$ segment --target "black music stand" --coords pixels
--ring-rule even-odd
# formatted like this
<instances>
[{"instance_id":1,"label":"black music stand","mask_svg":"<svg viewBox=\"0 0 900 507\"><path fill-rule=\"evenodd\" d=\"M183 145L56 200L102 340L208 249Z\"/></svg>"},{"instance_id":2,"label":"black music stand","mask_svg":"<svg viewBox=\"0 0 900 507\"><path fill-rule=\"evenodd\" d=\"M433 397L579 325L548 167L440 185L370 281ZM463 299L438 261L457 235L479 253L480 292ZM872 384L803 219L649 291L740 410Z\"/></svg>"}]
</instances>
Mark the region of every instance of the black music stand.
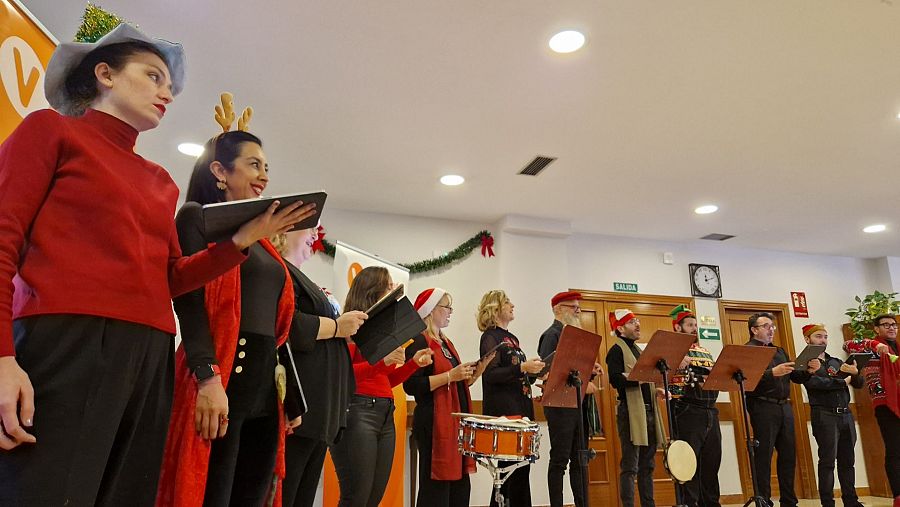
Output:
<instances>
[{"instance_id":1,"label":"black music stand","mask_svg":"<svg viewBox=\"0 0 900 507\"><path fill-rule=\"evenodd\" d=\"M729 391L740 391L741 405L746 434L746 446L749 459L751 481L754 495L744 503L744 507L754 504L758 507L768 507L768 500L763 498L759 495L758 480L754 472L755 468L755 453L754 448L759 444L751 434L751 427L747 407L746 391L753 391L776 353L776 347L769 347L738 345L726 345L723 349L702 388L706 390Z\"/></svg>"},{"instance_id":2,"label":"black music stand","mask_svg":"<svg viewBox=\"0 0 900 507\"><path fill-rule=\"evenodd\" d=\"M628 380L643 382L662 383L666 398L666 408L669 436L670 441L675 439L676 429L671 410L671 398L668 394L668 371L672 369L669 365L679 365L696 339L696 335L670 331L660 330L655 332L642 352L632 370L628 375ZM682 486L676 479L675 484L676 506L681 507L683 500ZM648 428L648 432L653 429Z\"/></svg>"},{"instance_id":3,"label":"black music stand","mask_svg":"<svg viewBox=\"0 0 900 507\"><path fill-rule=\"evenodd\" d=\"M567 324L562 331L544 389L541 402L544 407L578 408L577 450L578 465L582 468L582 494L586 505L589 505L588 486L588 465L594 454L592 450L585 449L582 385L584 377L590 379L602 338L601 336Z\"/></svg>"}]
</instances>

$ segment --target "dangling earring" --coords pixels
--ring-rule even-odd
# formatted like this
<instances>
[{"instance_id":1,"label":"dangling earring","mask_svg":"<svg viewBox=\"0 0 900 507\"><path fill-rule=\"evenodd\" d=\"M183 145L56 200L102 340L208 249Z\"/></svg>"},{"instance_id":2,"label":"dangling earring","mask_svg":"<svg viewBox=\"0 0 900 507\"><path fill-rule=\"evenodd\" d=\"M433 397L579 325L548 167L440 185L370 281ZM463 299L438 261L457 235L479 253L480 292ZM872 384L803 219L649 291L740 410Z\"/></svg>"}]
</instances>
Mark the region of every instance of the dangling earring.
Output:
<instances>
[{"instance_id":1,"label":"dangling earring","mask_svg":"<svg viewBox=\"0 0 900 507\"><path fill-rule=\"evenodd\" d=\"M216 186L219 190L224 191L227 189L227 186L224 180L219 180L218 182L217 180Z\"/></svg>"}]
</instances>

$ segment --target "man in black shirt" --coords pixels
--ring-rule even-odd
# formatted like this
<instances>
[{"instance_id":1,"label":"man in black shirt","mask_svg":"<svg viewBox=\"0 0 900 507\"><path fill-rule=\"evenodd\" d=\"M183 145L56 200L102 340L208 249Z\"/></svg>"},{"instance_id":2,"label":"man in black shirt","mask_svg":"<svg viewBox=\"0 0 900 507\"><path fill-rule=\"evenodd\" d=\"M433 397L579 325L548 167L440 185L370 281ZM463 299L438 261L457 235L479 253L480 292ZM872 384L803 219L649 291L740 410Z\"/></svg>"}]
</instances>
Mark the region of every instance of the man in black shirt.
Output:
<instances>
[{"instance_id":1,"label":"man in black shirt","mask_svg":"<svg viewBox=\"0 0 900 507\"><path fill-rule=\"evenodd\" d=\"M640 322L630 310L620 309L609 313L610 328L616 333L613 344L609 349L606 360L610 383L618 392L617 427L622 454L620 464L620 497L623 507L634 507L634 483L636 477L641 507L654 507L653 484L654 459L657 447L664 439L656 402L656 389L654 384L627 380L628 376L641 352L635 343L640 337Z\"/></svg>"},{"instance_id":2,"label":"man in black shirt","mask_svg":"<svg viewBox=\"0 0 900 507\"><path fill-rule=\"evenodd\" d=\"M794 371L794 362L789 361L787 354L781 347L776 347L776 353L754 391L747 393L747 406L754 437L758 442L755 458L755 467L753 472L756 477L760 495L773 505L771 498L771 462L773 451L777 449L777 472L780 495L779 503L783 507L796 507L799 503L794 491L794 478L796 463L796 454L793 411L789 399L791 382L802 383L809 379L810 372ZM773 313L761 312L750 316L748 323L751 339L746 345L771 347L776 329ZM820 366L819 361L815 359L809 362L809 368L815 372Z\"/></svg>"},{"instance_id":3,"label":"man in black shirt","mask_svg":"<svg viewBox=\"0 0 900 507\"><path fill-rule=\"evenodd\" d=\"M561 507L563 503L563 477L568 466L570 474L570 482L576 507L587 506L582 491L582 470L575 452L578 447L587 449L587 423L584 419L586 413L579 414L577 408L545 407L544 412L547 422L551 448L549 452L550 458L548 469L548 489L551 507ZM556 351L561 333L565 325L580 326L580 306L581 294L573 291L556 293L551 300L554 322L539 338L538 355L545 360ZM577 440L579 415L583 421L584 437L580 446ZM591 382L586 382L585 387L585 396L592 396L597 387ZM599 374L599 365L595 365L594 375ZM586 409L587 405L583 403L582 408Z\"/></svg>"},{"instance_id":4,"label":"man in black shirt","mask_svg":"<svg viewBox=\"0 0 900 507\"><path fill-rule=\"evenodd\" d=\"M822 366L805 382L811 408L811 422L813 434L818 444L818 487L822 507L835 507L833 494L835 461L837 461L838 475L841 488L841 499L844 507L861 507L855 488L854 454L857 436L854 418L849 408L850 396L848 384L858 389L863 386L864 380L855 366L846 363L824 352L819 357ZM807 343L813 345L827 345L828 333L822 324L811 324L803 327L803 333Z\"/></svg>"}]
</instances>

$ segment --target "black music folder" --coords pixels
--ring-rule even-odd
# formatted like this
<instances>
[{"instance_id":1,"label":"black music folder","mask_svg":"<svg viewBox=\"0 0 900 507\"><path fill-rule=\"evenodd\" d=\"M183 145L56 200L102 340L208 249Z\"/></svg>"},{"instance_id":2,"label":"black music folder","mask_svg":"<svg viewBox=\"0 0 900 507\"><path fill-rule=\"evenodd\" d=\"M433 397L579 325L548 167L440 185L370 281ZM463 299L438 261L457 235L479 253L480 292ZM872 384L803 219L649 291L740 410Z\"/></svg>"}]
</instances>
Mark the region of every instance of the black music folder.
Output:
<instances>
[{"instance_id":1,"label":"black music folder","mask_svg":"<svg viewBox=\"0 0 900 507\"><path fill-rule=\"evenodd\" d=\"M374 365L391 352L419 334L426 329L426 325L416 311L409 299L405 296L387 305L374 315L370 315L352 338L362 354L370 364Z\"/></svg>"},{"instance_id":2,"label":"black music folder","mask_svg":"<svg viewBox=\"0 0 900 507\"><path fill-rule=\"evenodd\" d=\"M286 206L301 200L305 204L316 203L315 214L295 225L294 230L310 229L317 226L327 197L324 191L293 194L271 197L248 199L203 205L201 214L204 227L204 236L208 242L220 241L229 238L245 223L253 219L263 212L275 201L280 201L280 207Z\"/></svg>"}]
</instances>

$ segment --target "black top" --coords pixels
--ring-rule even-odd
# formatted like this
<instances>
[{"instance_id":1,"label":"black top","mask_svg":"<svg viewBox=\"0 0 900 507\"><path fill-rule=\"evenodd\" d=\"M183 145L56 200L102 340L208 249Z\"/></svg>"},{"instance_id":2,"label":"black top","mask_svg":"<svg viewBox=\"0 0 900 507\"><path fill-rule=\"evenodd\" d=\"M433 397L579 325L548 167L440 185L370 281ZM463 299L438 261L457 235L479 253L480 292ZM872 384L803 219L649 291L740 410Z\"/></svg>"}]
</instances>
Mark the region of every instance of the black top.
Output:
<instances>
[{"instance_id":1,"label":"black top","mask_svg":"<svg viewBox=\"0 0 900 507\"><path fill-rule=\"evenodd\" d=\"M507 330L495 327L484 331L480 341L480 352L482 356L500 343L506 343L505 347L498 349L495 357L487 366L482 374L483 390L483 414L488 415L500 416L509 415L522 415L534 420L534 412L531 396L531 388L534 378L526 375L521 371L520 364L527 360L525 353L521 350L518 338Z\"/></svg>"},{"instance_id":2,"label":"black top","mask_svg":"<svg viewBox=\"0 0 900 507\"><path fill-rule=\"evenodd\" d=\"M434 421L434 402L433 393L430 387L429 377L435 375L433 363L427 366L419 368L403 383L404 389L407 394L414 396L416 403L413 419L413 432L422 435L431 434ZM414 338L414 342L406 348L406 360L408 361L420 350L428 348L427 338L421 334ZM466 386L465 381L455 382L457 388L460 406L460 412L467 413L471 411L466 394ZM447 347L442 344L442 352L454 368L461 363ZM446 386L442 385L437 389L446 389Z\"/></svg>"},{"instance_id":3,"label":"black top","mask_svg":"<svg viewBox=\"0 0 900 507\"><path fill-rule=\"evenodd\" d=\"M240 266L241 286L241 305L240 332L274 337L278 303L285 283L284 269L258 242L250 246L247 260ZM205 304L205 288L201 288L174 299L174 307L178 317L188 365L191 370L200 365L209 364L218 364L216 357ZM202 230L201 206L195 202L187 202L179 211L176 217L176 225L180 246L185 256L208 248Z\"/></svg>"},{"instance_id":4,"label":"black top","mask_svg":"<svg viewBox=\"0 0 900 507\"><path fill-rule=\"evenodd\" d=\"M825 353L825 357L820 368L803 383L806 387L811 407L838 408L848 408L850 400L849 388L845 380L846 374L841 373L840 368L843 363L840 359L831 356ZM855 388L862 388L865 378L859 374L852 377L851 384Z\"/></svg>"},{"instance_id":5,"label":"black top","mask_svg":"<svg viewBox=\"0 0 900 507\"><path fill-rule=\"evenodd\" d=\"M555 319L552 325L540 336L538 347L538 354L542 359L546 358L557 349L560 336L564 327L561 321Z\"/></svg>"},{"instance_id":6,"label":"black top","mask_svg":"<svg viewBox=\"0 0 900 507\"><path fill-rule=\"evenodd\" d=\"M654 402L654 393L650 393L650 384L627 380L623 374L625 370L623 352L620 346L615 342L610 348L606 356L606 360L610 384L617 389L618 395L618 401L626 402L626 387L636 387L640 385L645 404L650 404ZM626 343L636 359L640 357L641 351L636 345L634 340L622 337L622 340Z\"/></svg>"},{"instance_id":7,"label":"black top","mask_svg":"<svg viewBox=\"0 0 900 507\"><path fill-rule=\"evenodd\" d=\"M321 288L313 282L295 266L288 262L287 265L294 285L296 308L290 334L290 342L309 411L303 417L302 424L294 430L294 435L324 441L331 445L338 439L340 431L347 426L347 416L350 400L355 390L352 362L345 339L341 338L318 340L319 317L337 318L336 311Z\"/></svg>"},{"instance_id":8,"label":"black top","mask_svg":"<svg viewBox=\"0 0 900 507\"><path fill-rule=\"evenodd\" d=\"M780 400L788 400L790 393L790 381L801 384L808 380L811 375L806 371L794 370L791 374L778 377L774 376L772 370L777 365L790 361L785 351L780 347L776 347L773 344L765 344L755 339L750 339L745 345L774 347L776 348L776 352L769 366L765 371L761 379L754 390L746 394L747 398L754 398L763 397Z\"/></svg>"}]
</instances>

